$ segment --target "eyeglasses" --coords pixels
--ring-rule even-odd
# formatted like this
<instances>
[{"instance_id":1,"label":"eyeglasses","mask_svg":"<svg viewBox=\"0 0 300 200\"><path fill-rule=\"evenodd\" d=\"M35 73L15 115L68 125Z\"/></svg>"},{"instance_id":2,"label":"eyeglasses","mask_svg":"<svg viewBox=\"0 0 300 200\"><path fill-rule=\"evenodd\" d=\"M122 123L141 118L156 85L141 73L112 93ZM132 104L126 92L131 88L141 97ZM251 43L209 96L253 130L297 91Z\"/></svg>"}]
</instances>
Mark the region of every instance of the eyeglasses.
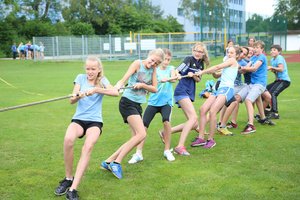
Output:
<instances>
[{"instance_id":1,"label":"eyeglasses","mask_svg":"<svg viewBox=\"0 0 300 200\"><path fill-rule=\"evenodd\" d=\"M204 51L198 50L192 50L195 52L200 54L204 54Z\"/></svg>"}]
</instances>

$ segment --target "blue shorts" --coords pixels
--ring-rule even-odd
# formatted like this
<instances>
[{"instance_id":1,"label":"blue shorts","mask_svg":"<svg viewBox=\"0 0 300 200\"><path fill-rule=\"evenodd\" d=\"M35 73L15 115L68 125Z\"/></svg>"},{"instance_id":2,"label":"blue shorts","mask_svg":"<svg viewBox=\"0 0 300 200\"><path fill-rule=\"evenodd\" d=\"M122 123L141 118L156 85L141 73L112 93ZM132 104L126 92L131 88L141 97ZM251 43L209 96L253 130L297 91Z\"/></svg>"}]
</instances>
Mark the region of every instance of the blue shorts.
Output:
<instances>
[{"instance_id":1,"label":"blue shorts","mask_svg":"<svg viewBox=\"0 0 300 200\"><path fill-rule=\"evenodd\" d=\"M217 89L216 93L213 94L214 96L225 95L226 99L226 102L230 101L234 96L234 89L229 87L220 87L222 88L218 88L218 91Z\"/></svg>"}]
</instances>

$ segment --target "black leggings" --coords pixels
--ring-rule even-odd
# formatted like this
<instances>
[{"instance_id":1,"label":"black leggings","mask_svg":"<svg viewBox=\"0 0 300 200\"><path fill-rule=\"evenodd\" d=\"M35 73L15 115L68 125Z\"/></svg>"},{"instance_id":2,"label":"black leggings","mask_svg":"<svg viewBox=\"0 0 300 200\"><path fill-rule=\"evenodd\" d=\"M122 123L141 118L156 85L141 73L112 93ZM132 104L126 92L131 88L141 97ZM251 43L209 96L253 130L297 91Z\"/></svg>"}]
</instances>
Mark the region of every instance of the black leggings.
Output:
<instances>
[{"instance_id":1,"label":"black leggings","mask_svg":"<svg viewBox=\"0 0 300 200\"><path fill-rule=\"evenodd\" d=\"M290 86L290 82L288 81L281 80L277 80L272 83L268 85L267 86L267 90L270 92L271 96L271 111L277 113L278 113L278 109L277 96L284 90Z\"/></svg>"}]
</instances>

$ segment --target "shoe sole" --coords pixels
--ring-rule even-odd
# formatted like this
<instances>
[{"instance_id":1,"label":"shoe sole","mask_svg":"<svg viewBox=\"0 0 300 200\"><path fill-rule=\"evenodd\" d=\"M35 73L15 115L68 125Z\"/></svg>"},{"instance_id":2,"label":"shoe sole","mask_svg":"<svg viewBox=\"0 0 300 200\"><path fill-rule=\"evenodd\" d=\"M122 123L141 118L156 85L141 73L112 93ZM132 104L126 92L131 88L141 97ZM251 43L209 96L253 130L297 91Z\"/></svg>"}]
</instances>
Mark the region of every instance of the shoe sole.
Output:
<instances>
[{"instance_id":1,"label":"shoe sole","mask_svg":"<svg viewBox=\"0 0 300 200\"><path fill-rule=\"evenodd\" d=\"M253 133L257 132L256 131L255 129L255 131L245 132L241 132L241 134L246 135Z\"/></svg>"},{"instance_id":2,"label":"shoe sole","mask_svg":"<svg viewBox=\"0 0 300 200\"><path fill-rule=\"evenodd\" d=\"M112 171L108 168L107 168L100 166L100 169L107 171L110 171L108 172Z\"/></svg>"},{"instance_id":3,"label":"shoe sole","mask_svg":"<svg viewBox=\"0 0 300 200\"><path fill-rule=\"evenodd\" d=\"M202 148L209 149L210 149L214 147L215 145L216 147L216 143L213 143L215 144L210 147L204 147Z\"/></svg>"},{"instance_id":4,"label":"shoe sole","mask_svg":"<svg viewBox=\"0 0 300 200\"><path fill-rule=\"evenodd\" d=\"M57 196L61 196L66 194L70 187L68 187L64 193L59 193L59 194L55 192L53 193Z\"/></svg>"},{"instance_id":5,"label":"shoe sole","mask_svg":"<svg viewBox=\"0 0 300 200\"><path fill-rule=\"evenodd\" d=\"M206 143L199 143L201 144L196 144L192 145L192 144L189 146L193 147L197 147L206 145Z\"/></svg>"},{"instance_id":6,"label":"shoe sole","mask_svg":"<svg viewBox=\"0 0 300 200\"><path fill-rule=\"evenodd\" d=\"M144 160L140 160L135 162L129 162L128 160L128 164L135 164L143 161Z\"/></svg>"}]
</instances>

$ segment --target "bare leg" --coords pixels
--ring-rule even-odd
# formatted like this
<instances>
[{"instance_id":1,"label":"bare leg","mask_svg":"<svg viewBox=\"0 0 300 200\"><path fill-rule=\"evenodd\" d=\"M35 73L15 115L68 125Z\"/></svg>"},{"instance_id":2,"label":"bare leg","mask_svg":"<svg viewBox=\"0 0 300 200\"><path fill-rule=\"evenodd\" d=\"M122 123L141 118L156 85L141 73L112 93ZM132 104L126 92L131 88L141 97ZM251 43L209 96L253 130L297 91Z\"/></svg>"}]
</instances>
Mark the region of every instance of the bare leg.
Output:
<instances>
[{"instance_id":1,"label":"bare leg","mask_svg":"<svg viewBox=\"0 0 300 200\"><path fill-rule=\"evenodd\" d=\"M70 190L77 189L77 188L84 173L88 165L93 148L97 141L100 135L100 131L98 127L92 127L88 129L87 130L86 135L86 139L83 147L82 148L80 159L78 163L72 186L71 186Z\"/></svg>"}]
</instances>

